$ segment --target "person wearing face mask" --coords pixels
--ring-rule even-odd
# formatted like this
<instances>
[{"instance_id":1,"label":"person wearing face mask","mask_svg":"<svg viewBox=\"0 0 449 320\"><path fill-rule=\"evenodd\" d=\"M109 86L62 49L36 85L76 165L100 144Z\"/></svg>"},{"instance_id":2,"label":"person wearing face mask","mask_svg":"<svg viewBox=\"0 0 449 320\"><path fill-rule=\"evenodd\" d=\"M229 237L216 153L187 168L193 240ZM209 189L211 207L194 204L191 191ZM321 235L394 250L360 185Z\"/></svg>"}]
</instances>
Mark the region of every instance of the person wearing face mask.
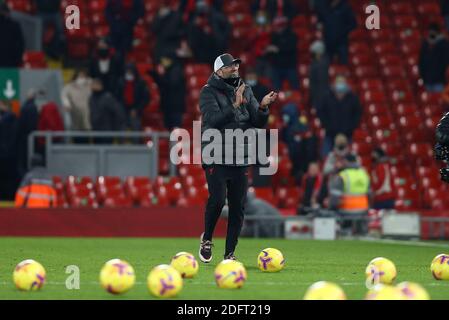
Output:
<instances>
[{"instance_id":1,"label":"person wearing face mask","mask_svg":"<svg viewBox=\"0 0 449 320\"><path fill-rule=\"evenodd\" d=\"M117 98L124 107L127 117L127 123L128 129L136 131L141 130L141 120L143 109L147 106L150 101L150 96L146 82L141 78L134 64L131 63L126 66L125 72L123 78L118 81Z\"/></svg>"},{"instance_id":2,"label":"person wearing face mask","mask_svg":"<svg viewBox=\"0 0 449 320\"><path fill-rule=\"evenodd\" d=\"M238 135L237 129L244 130L255 130L255 128L262 128L267 124L269 113L269 107L277 98L277 93L272 91L263 97L260 103L256 100L250 87L243 83L239 75L240 59L236 59L231 55L227 53L216 57L214 64L214 71L200 92L199 105L201 113L202 163L208 185L209 196L206 207L204 232L201 237L199 256L201 261L207 263L212 260L212 238L215 227L227 197L229 206L228 225L224 258L236 260L234 253L242 226L244 215L244 205L248 184L248 167L251 165L248 152L249 148L254 147L248 139L244 139L243 144L232 143L227 146L224 134L227 129ZM222 157L215 159L214 155L206 151L212 148L222 150ZM207 138L207 134L219 131L221 139ZM237 150L244 150L242 157L234 160ZM232 154L228 151L232 147Z\"/></svg>"},{"instance_id":3,"label":"person wearing face mask","mask_svg":"<svg viewBox=\"0 0 449 320\"><path fill-rule=\"evenodd\" d=\"M274 90L281 90L285 79L289 82L291 89L299 90L299 83L297 67L298 66L297 55L297 46L298 40L296 34L291 29L287 17L277 17L273 22L273 32L270 45L266 47L265 52L268 56L271 62L272 68L272 79Z\"/></svg>"},{"instance_id":4,"label":"person wearing face mask","mask_svg":"<svg viewBox=\"0 0 449 320\"><path fill-rule=\"evenodd\" d=\"M91 129L89 115L89 100L91 93L91 80L88 76L87 69L79 69L75 71L72 81L64 86L61 95L62 104L65 113L68 117L69 121L66 120L66 129L74 131L87 131ZM75 138L74 141L78 143L85 142L85 138Z\"/></svg>"},{"instance_id":5,"label":"person wearing face mask","mask_svg":"<svg viewBox=\"0 0 449 320\"><path fill-rule=\"evenodd\" d=\"M419 59L419 72L425 87L428 92L441 92L444 90L444 86L446 82L446 71L449 64L449 42L441 31L439 24L434 23L429 26L429 32L427 37L422 44Z\"/></svg>"},{"instance_id":6,"label":"person wearing face mask","mask_svg":"<svg viewBox=\"0 0 449 320\"><path fill-rule=\"evenodd\" d=\"M245 83L252 89L253 93L257 100L257 101L261 101L267 92L269 92L269 88L260 82L258 78L258 75L255 68L248 68L246 71L245 79Z\"/></svg>"},{"instance_id":7,"label":"person wearing face mask","mask_svg":"<svg viewBox=\"0 0 449 320\"><path fill-rule=\"evenodd\" d=\"M329 60L325 52L325 46L323 41L317 40L310 45L310 51L312 55L312 61L309 68L309 72L310 102L312 107L316 110L321 103L323 96L323 92L328 92L330 88L329 77Z\"/></svg>"},{"instance_id":8,"label":"person wearing face mask","mask_svg":"<svg viewBox=\"0 0 449 320\"><path fill-rule=\"evenodd\" d=\"M347 137L343 134L337 134L335 138L333 150L328 154L325 160L323 168L323 174L327 176L327 175L332 174L336 172L340 169L344 159L347 154L353 153L350 147Z\"/></svg>"},{"instance_id":9,"label":"person wearing face mask","mask_svg":"<svg viewBox=\"0 0 449 320\"><path fill-rule=\"evenodd\" d=\"M93 58L90 63L89 68L89 74L91 78L100 78L104 85L105 89L111 92L115 92L117 79L123 74L124 70L124 66L123 61L109 46L105 38L99 40L96 51Z\"/></svg>"},{"instance_id":10,"label":"person wearing face mask","mask_svg":"<svg viewBox=\"0 0 449 320\"><path fill-rule=\"evenodd\" d=\"M352 91L344 76L337 76L330 91L323 99L320 107L318 108L317 113L322 125L325 130L325 137L323 142L322 155L323 159L332 149L336 135L340 133L344 134L348 139L351 144L353 132L360 124L362 113L362 107L358 98Z\"/></svg>"}]
</instances>

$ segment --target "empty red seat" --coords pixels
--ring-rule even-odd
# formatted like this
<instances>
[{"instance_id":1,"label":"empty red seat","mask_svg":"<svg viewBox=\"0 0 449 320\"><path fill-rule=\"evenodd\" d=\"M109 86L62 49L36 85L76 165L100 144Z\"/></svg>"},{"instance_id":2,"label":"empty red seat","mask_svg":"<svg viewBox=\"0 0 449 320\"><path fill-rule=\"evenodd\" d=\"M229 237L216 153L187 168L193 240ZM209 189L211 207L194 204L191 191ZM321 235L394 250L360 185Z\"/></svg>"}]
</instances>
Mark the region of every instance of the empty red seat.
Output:
<instances>
[{"instance_id":1,"label":"empty red seat","mask_svg":"<svg viewBox=\"0 0 449 320\"><path fill-rule=\"evenodd\" d=\"M389 3L388 2L389 6L387 7L391 13L395 15L405 15L403 14L409 15L413 15L414 13L414 8L410 2L393 1Z\"/></svg>"},{"instance_id":2,"label":"empty red seat","mask_svg":"<svg viewBox=\"0 0 449 320\"><path fill-rule=\"evenodd\" d=\"M397 28L403 29L412 28L417 28L419 25L418 21L415 16L409 15L398 15L394 17L394 22Z\"/></svg>"},{"instance_id":3,"label":"empty red seat","mask_svg":"<svg viewBox=\"0 0 449 320\"><path fill-rule=\"evenodd\" d=\"M437 16L441 14L440 11L440 7L437 3L433 2L422 2L418 4L417 10L419 14L423 16L427 15L433 15Z\"/></svg>"}]
</instances>

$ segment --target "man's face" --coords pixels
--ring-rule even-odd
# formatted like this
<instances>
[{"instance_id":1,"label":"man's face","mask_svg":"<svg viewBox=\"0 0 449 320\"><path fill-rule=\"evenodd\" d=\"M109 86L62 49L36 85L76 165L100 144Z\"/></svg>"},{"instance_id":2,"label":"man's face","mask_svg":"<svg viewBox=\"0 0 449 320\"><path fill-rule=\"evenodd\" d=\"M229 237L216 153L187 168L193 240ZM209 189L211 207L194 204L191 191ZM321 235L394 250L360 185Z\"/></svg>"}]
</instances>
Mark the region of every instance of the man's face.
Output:
<instances>
[{"instance_id":1,"label":"man's face","mask_svg":"<svg viewBox=\"0 0 449 320\"><path fill-rule=\"evenodd\" d=\"M224 79L226 79L232 77L238 77L239 75L239 71L238 73L239 68L239 64L237 63L235 63L229 66L223 67L219 70L218 70L217 74Z\"/></svg>"}]
</instances>

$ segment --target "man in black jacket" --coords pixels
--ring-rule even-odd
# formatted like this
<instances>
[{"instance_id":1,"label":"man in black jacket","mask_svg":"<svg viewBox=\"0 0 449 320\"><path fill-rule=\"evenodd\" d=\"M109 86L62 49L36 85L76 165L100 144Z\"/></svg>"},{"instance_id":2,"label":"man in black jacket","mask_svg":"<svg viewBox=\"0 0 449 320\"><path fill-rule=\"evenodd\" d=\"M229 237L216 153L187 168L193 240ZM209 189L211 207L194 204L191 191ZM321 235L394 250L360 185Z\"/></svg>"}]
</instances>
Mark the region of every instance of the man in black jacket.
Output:
<instances>
[{"instance_id":1,"label":"man in black jacket","mask_svg":"<svg viewBox=\"0 0 449 320\"><path fill-rule=\"evenodd\" d=\"M23 33L19 23L14 20L10 17L10 11L6 3L0 3L0 68L17 68L21 66L22 62L22 58L25 48L25 43Z\"/></svg>"},{"instance_id":2,"label":"man in black jacket","mask_svg":"<svg viewBox=\"0 0 449 320\"><path fill-rule=\"evenodd\" d=\"M276 100L278 94L273 91L266 95L259 104L255 98L250 87L246 86L241 79L238 72L241 59L235 59L229 54L223 54L215 59L214 70L207 83L201 91L199 104L202 116L202 163L205 170L209 193L205 216L205 231L202 235L199 253L200 260L206 263L210 262L212 258L212 238L213 232L225 202L226 194L228 199L229 211L226 243L225 258L235 260L234 252L243 223L243 215L248 183L248 173L247 168L250 164L249 155L245 151L242 157L237 156L234 162L234 154L239 153L237 149L249 150L251 142L240 137L237 130L241 128L240 134L245 135L247 129L261 128L266 125L269 113L268 106ZM222 136L229 136L229 130L237 136L236 142L230 142ZM207 154L206 150L215 151L219 149L224 151L222 157L214 153Z\"/></svg>"},{"instance_id":3,"label":"man in black jacket","mask_svg":"<svg viewBox=\"0 0 449 320\"><path fill-rule=\"evenodd\" d=\"M422 43L419 59L419 71L425 87L428 92L443 92L446 81L446 71L449 64L449 42L441 31L440 26L436 23L432 23L429 27L428 36Z\"/></svg>"}]
</instances>

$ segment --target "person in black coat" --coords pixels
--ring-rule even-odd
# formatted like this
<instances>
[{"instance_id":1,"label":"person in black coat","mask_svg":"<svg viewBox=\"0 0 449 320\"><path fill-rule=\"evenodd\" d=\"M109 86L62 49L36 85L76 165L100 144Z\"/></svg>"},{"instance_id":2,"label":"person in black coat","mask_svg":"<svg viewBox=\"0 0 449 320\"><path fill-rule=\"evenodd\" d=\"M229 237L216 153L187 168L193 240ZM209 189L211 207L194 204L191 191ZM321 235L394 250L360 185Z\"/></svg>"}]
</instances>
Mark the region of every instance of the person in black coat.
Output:
<instances>
[{"instance_id":1,"label":"person in black coat","mask_svg":"<svg viewBox=\"0 0 449 320\"><path fill-rule=\"evenodd\" d=\"M428 37L423 40L419 58L419 70L421 78L422 78L427 91L432 92L441 92L444 90L444 86L446 82L446 71L449 64L449 42L441 32L439 24L432 23L429 27Z\"/></svg>"},{"instance_id":2,"label":"person in black coat","mask_svg":"<svg viewBox=\"0 0 449 320\"><path fill-rule=\"evenodd\" d=\"M322 156L324 157L332 150L336 134L343 133L351 143L353 133L360 123L362 115L362 107L358 98L351 90L346 80L343 76L338 76L332 88L323 100L321 105L318 110L318 116L325 131L325 138L323 144Z\"/></svg>"},{"instance_id":3,"label":"person in black coat","mask_svg":"<svg viewBox=\"0 0 449 320\"><path fill-rule=\"evenodd\" d=\"M145 9L143 0L108 0L106 5L105 14L106 19L110 27L110 39L112 47L114 47L119 55L124 59L127 52L131 51L132 45L134 28L138 21L145 14Z\"/></svg>"},{"instance_id":4,"label":"person in black coat","mask_svg":"<svg viewBox=\"0 0 449 320\"><path fill-rule=\"evenodd\" d=\"M110 92L106 91L100 78L95 78L92 83L92 94L89 99L89 103L91 127L93 131L123 131L126 127L126 115L122 107L117 99ZM99 143L105 143L107 144L112 143L113 139L109 138L98 138L93 141Z\"/></svg>"},{"instance_id":5,"label":"person in black coat","mask_svg":"<svg viewBox=\"0 0 449 320\"><path fill-rule=\"evenodd\" d=\"M217 56L228 48L228 43L231 33L231 26L225 16L210 6L203 0L197 0L195 10L191 15L187 27L187 39L189 46L193 52L193 56L196 62L212 64L216 56Z\"/></svg>"},{"instance_id":6,"label":"person in black coat","mask_svg":"<svg viewBox=\"0 0 449 320\"><path fill-rule=\"evenodd\" d=\"M0 3L0 68L17 68L21 66L23 61L23 56L25 49L25 45L24 36L20 24L10 17L10 11L6 3Z\"/></svg>"},{"instance_id":7,"label":"person in black coat","mask_svg":"<svg viewBox=\"0 0 449 320\"><path fill-rule=\"evenodd\" d=\"M104 38L99 40L93 59L91 59L89 66L89 74L91 78L100 78L106 91L112 92L116 92L117 88L117 79L123 75L124 71L124 65L123 61L114 51L108 44Z\"/></svg>"},{"instance_id":8,"label":"person in black coat","mask_svg":"<svg viewBox=\"0 0 449 320\"><path fill-rule=\"evenodd\" d=\"M63 15L60 11L61 5L61 0L35 0L37 12L37 16L39 17L42 22L44 30L49 26L53 26L55 31L53 37L50 41L48 45L45 49L46 53L52 57L59 58L63 52L65 40L63 19Z\"/></svg>"},{"instance_id":9,"label":"person in black coat","mask_svg":"<svg viewBox=\"0 0 449 320\"><path fill-rule=\"evenodd\" d=\"M445 25L448 32L449 32L449 0L440 0L440 4L441 10L442 15L445 21Z\"/></svg>"},{"instance_id":10,"label":"person in black coat","mask_svg":"<svg viewBox=\"0 0 449 320\"><path fill-rule=\"evenodd\" d=\"M166 51L175 52L179 47L185 33L185 28L183 24L181 14L178 10L174 10L166 3L162 3L162 4L154 18L151 29L156 38L154 53L154 61L158 61Z\"/></svg>"},{"instance_id":11,"label":"person in black coat","mask_svg":"<svg viewBox=\"0 0 449 320\"><path fill-rule=\"evenodd\" d=\"M12 112L8 101L4 101L0 100L0 200L13 200L17 188L20 181L17 170L17 145L16 141L17 133L17 116Z\"/></svg>"},{"instance_id":12,"label":"person in black coat","mask_svg":"<svg viewBox=\"0 0 449 320\"><path fill-rule=\"evenodd\" d=\"M273 23L273 27L274 31L272 35L271 45L266 48L266 51L272 64L272 74L273 86L275 90L280 90L282 87L283 80L288 80L292 89L299 89L299 83L297 65L298 65L297 56L297 44L298 40L296 35L292 30L286 17L277 17Z\"/></svg>"},{"instance_id":13,"label":"person in black coat","mask_svg":"<svg viewBox=\"0 0 449 320\"><path fill-rule=\"evenodd\" d=\"M184 67L181 61L172 53L162 56L155 69L150 72L150 74L158 85L160 93L160 108L163 114L165 128L171 130L174 128L182 126L182 120L185 109L185 94L186 90L185 86Z\"/></svg>"},{"instance_id":14,"label":"person in black coat","mask_svg":"<svg viewBox=\"0 0 449 320\"><path fill-rule=\"evenodd\" d=\"M258 78L258 75L255 68L248 68L246 71L245 78L245 82L252 90L257 100L257 101L261 101L266 94L266 92L270 91L268 87L261 83Z\"/></svg>"},{"instance_id":15,"label":"person in black coat","mask_svg":"<svg viewBox=\"0 0 449 320\"><path fill-rule=\"evenodd\" d=\"M335 56L338 56L338 60L340 64L348 64L349 46L349 35L357 26L357 22L352 8L346 0L321 0L316 2L314 7L319 19L323 26L324 30L324 40L328 56L331 63L334 61Z\"/></svg>"},{"instance_id":16,"label":"person in black coat","mask_svg":"<svg viewBox=\"0 0 449 320\"><path fill-rule=\"evenodd\" d=\"M242 227L244 215L244 206L248 184L248 167L250 163L249 153L237 150L248 150L253 142L243 138L243 142L232 142L227 145L224 133L231 131L238 136L238 132L244 130L255 130L255 128L262 128L267 124L269 113L269 105L277 99L277 93L271 92L264 97L260 103L255 98L251 89L244 84L239 74L240 59L235 59L229 54L222 54L214 60L214 71L201 91L199 101L201 116L202 164L205 171L209 194L205 212L205 231L201 237L199 256L201 261L207 263L212 260L212 238L215 227L224 205L227 196L229 206L228 225L224 258L236 260L234 253ZM216 149L223 149L221 156L212 152Z\"/></svg>"},{"instance_id":17,"label":"person in black coat","mask_svg":"<svg viewBox=\"0 0 449 320\"><path fill-rule=\"evenodd\" d=\"M270 20L271 21L278 16L283 16L287 17L291 19L297 15L298 11L296 7L291 0L281 0L283 1L275 0L254 0L251 4L251 11L253 16L256 16L259 11L265 12Z\"/></svg>"},{"instance_id":18,"label":"person in black coat","mask_svg":"<svg viewBox=\"0 0 449 320\"><path fill-rule=\"evenodd\" d=\"M141 129L141 120L143 111L150 101L150 97L148 88L146 82L142 80L134 64L131 63L126 66L124 75L118 82L118 88L116 92L117 98L124 108L127 116L127 125L129 129L137 131Z\"/></svg>"},{"instance_id":19,"label":"person in black coat","mask_svg":"<svg viewBox=\"0 0 449 320\"><path fill-rule=\"evenodd\" d=\"M24 104L21 108L20 115L18 121L17 135L18 157L18 164L19 174L22 178L27 171L28 147L28 135L37 129L37 127L39 116L38 108L35 102L36 93L31 91L28 97Z\"/></svg>"}]
</instances>

